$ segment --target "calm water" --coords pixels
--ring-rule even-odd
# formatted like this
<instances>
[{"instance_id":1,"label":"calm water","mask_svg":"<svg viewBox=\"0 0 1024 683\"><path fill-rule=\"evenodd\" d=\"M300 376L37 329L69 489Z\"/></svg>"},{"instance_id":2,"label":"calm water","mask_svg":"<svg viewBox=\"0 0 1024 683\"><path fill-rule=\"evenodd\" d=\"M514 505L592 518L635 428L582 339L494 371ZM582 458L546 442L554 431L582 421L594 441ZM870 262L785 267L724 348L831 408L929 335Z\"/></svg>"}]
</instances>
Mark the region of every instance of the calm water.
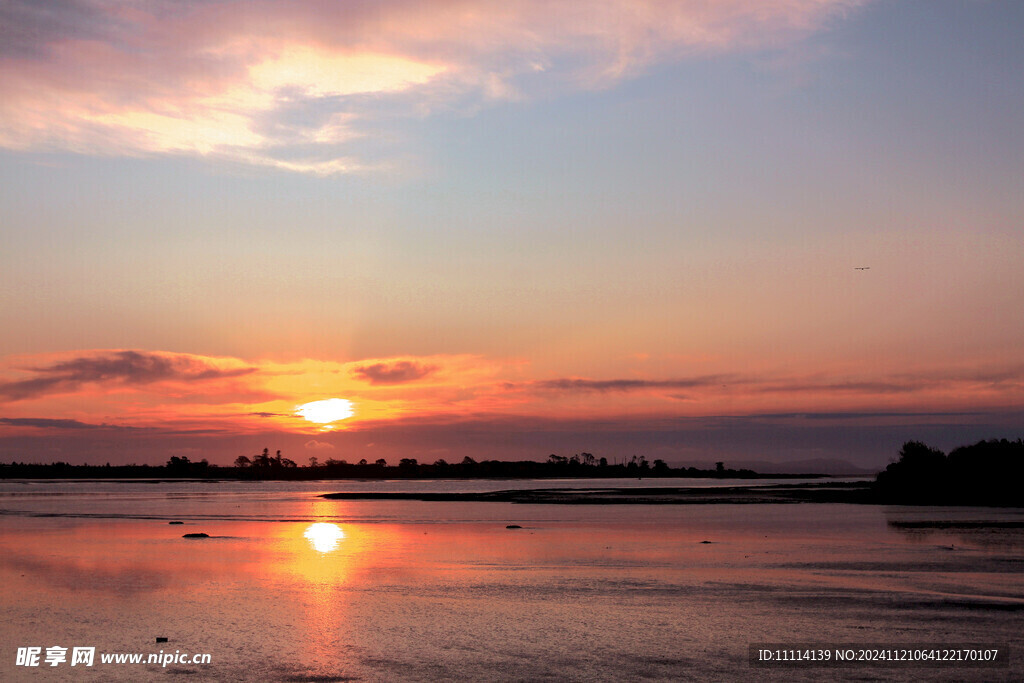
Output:
<instances>
[{"instance_id":1,"label":"calm water","mask_svg":"<svg viewBox=\"0 0 1024 683\"><path fill-rule=\"evenodd\" d=\"M1024 513L1012 510L823 505L544 506L498 503L322 500L317 493L345 490L492 490L525 487L651 485L645 480L564 482L270 482L266 483L0 482L0 581L5 619L0 627L0 680L433 680L921 680L1019 680L1024 589ZM752 669L746 660L750 642L969 643L1009 644L1015 653L1011 669ZM147 665L105 664L27 668L15 666L17 647L95 646L97 653L211 653L212 664ZM919 525L935 521L956 523L943 529ZM184 539L189 532L206 532L212 538Z\"/></svg>"}]
</instances>

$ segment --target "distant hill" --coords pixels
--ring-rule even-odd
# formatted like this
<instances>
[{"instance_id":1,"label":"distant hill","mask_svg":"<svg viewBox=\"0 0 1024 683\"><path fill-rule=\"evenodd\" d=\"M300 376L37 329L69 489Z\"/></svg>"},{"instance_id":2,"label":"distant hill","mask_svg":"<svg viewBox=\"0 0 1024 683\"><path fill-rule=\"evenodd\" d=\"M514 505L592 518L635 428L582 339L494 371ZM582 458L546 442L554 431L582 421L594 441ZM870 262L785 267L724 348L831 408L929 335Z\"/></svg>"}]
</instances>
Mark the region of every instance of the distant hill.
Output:
<instances>
[{"instance_id":1,"label":"distant hill","mask_svg":"<svg viewBox=\"0 0 1024 683\"><path fill-rule=\"evenodd\" d=\"M822 474L834 476L874 476L879 470L861 467L844 460L832 458L814 458L777 462L758 460L727 460L725 463L728 468L753 470L761 474ZM705 468L710 468L712 464L702 463L694 466Z\"/></svg>"}]
</instances>

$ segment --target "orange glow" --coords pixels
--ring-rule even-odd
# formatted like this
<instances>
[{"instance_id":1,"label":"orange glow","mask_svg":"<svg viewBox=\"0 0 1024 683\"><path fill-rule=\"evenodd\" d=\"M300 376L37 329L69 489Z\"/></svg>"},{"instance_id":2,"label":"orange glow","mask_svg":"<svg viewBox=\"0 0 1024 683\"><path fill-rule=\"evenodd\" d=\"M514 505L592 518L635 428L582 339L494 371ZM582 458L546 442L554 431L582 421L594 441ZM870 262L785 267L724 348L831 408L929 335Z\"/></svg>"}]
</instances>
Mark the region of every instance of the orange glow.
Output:
<instances>
[{"instance_id":1,"label":"orange glow","mask_svg":"<svg viewBox=\"0 0 1024 683\"><path fill-rule=\"evenodd\" d=\"M309 542L310 546L318 552L325 554L337 550L339 544L345 537L343 530L336 524L320 522L311 525L307 527L303 535Z\"/></svg>"},{"instance_id":2,"label":"orange glow","mask_svg":"<svg viewBox=\"0 0 1024 683\"><path fill-rule=\"evenodd\" d=\"M346 419L354 414L352 402L344 399L332 398L306 403L296 408L295 413L301 416L308 421L320 424L327 424Z\"/></svg>"},{"instance_id":3,"label":"orange glow","mask_svg":"<svg viewBox=\"0 0 1024 683\"><path fill-rule=\"evenodd\" d=\"M926 362L919 365L848 362L834 367L810 362L783 368L769 368L734 359L678 359L653 356L639 364L632 358L610 363L602 374L553 375L518 361L465 356L378 358L347 362L306 360L275 362L144 351L130 351L140 364L121 367L123 351L82 351L72 354L9 357L0 371L0 390L6 391L4 422L0 424L3 433L31 434L47 428L97 427L190 430L215 429L234 434L256 434L271 430L299 434L335 429L358 430L364 425L398 424L411 419L454 421L472 417L574 419L677 416L745 415L778 412L813 412L950 411L993 407L1004 409L1024 405L1023 383L1006 362L968 363L941 371ZM393 368L430 368L399 377ZM385 368L371 382L365 368Z\"/></svg>"}]
</instances>

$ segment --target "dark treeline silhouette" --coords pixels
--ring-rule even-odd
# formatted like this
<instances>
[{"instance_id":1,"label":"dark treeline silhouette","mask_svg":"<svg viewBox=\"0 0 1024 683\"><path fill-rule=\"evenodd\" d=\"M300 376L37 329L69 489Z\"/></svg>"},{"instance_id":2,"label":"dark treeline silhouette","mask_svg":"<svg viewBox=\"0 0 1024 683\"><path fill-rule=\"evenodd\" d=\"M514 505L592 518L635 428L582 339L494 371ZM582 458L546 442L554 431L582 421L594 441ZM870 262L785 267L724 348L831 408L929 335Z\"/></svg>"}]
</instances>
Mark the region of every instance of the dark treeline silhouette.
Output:
<instances>
[{"instance_id":1,"label":"dark treeline silhouette","mask_svg":"<svg viewBox=\"0 0 1024 683\"><path fill-rule=\"evenodd\" d=\"M277 450L275 456L269 456L269 448L264 448L261 454L254 456L251 459L243 455L235 459L234 463L236 468L245 468L245 467L277 469L286 468L293 468L297 467L297 463L290 459L282 457L281 451Z\"/></svg>"},{"instance_id":2,"label":"dark treeline silhouette","mask_svg":"<svg viewBox=\"0 0 1024 683\"><path fill-rule=\"evenodd\" d=\"M430 464L420 463L415 458L403 458L395 465L389 465L384 458L371 463L364 459L354 463L336 459L321 460L310 456L308 465L302 466L283 456L279 450L272 457L268 448L259 454L251 456L238 456L231 467L221 467L204 461L194 462L183 456L172 456L164 466L134 465L111 466L73 465L63 462L47 464L0 463L0 478L178 478L267 480L463 478L623 478L687 477L692 478L783 478L824 476L816 474L786 475L761 475L751 470L726 468L723 462L717 462L714 470L689 467L672 468L661 459L650 461L640 454L618 464L585 452L568 457L552 454L544 461L518 461L476 460L469 456L451 464L441 458Z\"/></svg>"},{"instance_id":3,"label":"dark treeline silhouette","mask_svg":"<svg viewBox=\"0 0 1024 683\"><path fill-rule=\"evenodd\" d=\"M1002 440L979 441L975 445L957 447L947 455L920 442L910 441L903 445L898 460L877 475L874 489L879 502L894 504L906 504L1024 506L1024 440Z\"/></svg>"}]
</instances>

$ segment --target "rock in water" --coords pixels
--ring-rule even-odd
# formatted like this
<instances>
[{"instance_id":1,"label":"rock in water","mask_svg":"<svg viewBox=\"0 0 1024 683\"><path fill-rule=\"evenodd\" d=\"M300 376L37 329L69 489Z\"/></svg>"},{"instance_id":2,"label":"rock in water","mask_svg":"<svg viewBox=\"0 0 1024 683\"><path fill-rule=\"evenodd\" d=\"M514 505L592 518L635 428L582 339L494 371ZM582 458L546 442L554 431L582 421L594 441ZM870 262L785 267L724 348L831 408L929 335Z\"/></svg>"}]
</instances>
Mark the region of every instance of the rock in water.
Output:
<instances>
[{"instance_id":1,"label":"rock in water","mask_svg":"<svg viewBox=\"0 0 1024 683\"><path fill-rule=\"evenodd\" d=\"M198 533L192 533L184 534L182 538L209 538L209 535L205 533L200 532Z\"/></svg>"}]
</instances>

